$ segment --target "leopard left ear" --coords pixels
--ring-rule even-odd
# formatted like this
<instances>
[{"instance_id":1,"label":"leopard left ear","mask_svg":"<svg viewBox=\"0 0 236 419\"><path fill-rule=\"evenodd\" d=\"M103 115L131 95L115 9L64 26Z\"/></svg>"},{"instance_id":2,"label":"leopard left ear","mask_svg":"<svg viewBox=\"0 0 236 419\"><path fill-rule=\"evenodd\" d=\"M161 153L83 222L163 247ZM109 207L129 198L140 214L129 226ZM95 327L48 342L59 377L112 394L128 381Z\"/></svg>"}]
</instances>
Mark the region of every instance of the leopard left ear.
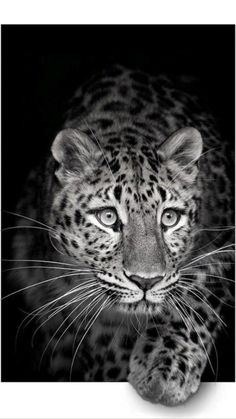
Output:
<instances>
[{"instance_id":1,"label":"leopard left ear","mask_svg":"<svg viewBox=\"0 0 236 419\"><path fill-rule=\"evenodd\" d=\"M93 141L84 133L77 129L68 128L59 132L53 142L51 149L53 157L59 166L55 174L60 182L64 183L75 176L78 177L91 176L94 170L98 165L99 160L101 157L101 151Z\"/></svg>"},{"instance_id":2,"label":"leopard left ear","mask_svg":"<svg viewBox=\"0 0 236 419\"><path fill-rule=\"evenodd\" d=\"M202 152L203 145L201 136L200 132L196 129L192 127L186 127L179 130L175 132L162 143L159 150L164 158L164 160L173 160L181 166L185 166L191 163L197 162Z\"/></svg>"}]
</instances>

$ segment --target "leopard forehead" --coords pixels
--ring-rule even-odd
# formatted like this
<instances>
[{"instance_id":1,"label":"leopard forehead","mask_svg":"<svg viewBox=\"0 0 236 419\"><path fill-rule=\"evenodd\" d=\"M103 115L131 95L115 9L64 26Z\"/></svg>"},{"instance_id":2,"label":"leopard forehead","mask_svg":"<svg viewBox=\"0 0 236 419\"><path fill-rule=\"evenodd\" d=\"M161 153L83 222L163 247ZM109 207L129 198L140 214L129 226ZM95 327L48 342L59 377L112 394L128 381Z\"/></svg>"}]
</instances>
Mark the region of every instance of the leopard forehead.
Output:
<instances>
[{"instance_id":1,"label":"leopard forehead","mask_svg":"<svg viewBox=\"0 0 236 419\"><path fill-rule=\"evenodd\" d=\"M75 181L72 188L71 184L65 194L61 196L62 208L66 195L74 207L84 209L94 206L104 206L108 204L125 207L126 211L130 213L137 213L150 214L155 211L157 206L164 204L176 206L180 204L186 208L191 207L189 200L195 192L195 187L187 188L185 184L174 178L175 172L163 164L161 155L158 154L154 148L144 145L136 149L130 149L126 147L120 148L114 147L111 152L111 147L105 149L106 156L101 164L90 178L79 184Z\"/></svg>"}]
</instances>

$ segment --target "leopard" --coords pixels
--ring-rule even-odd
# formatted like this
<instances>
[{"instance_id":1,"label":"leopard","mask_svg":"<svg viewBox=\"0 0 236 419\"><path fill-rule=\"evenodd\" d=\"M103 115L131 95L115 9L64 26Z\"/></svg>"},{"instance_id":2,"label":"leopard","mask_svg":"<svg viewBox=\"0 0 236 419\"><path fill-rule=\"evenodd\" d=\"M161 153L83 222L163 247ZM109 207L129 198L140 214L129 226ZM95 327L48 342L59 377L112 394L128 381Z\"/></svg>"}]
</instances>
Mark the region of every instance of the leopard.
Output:
<instances>
[{"instance_id":1,"label":"leopard","mask_svg":"<svg viewBox=\"0 0 236 419\"><path fill-rule=\"evenodd\" d=\"M31 368L35 371L42 371L47 381L128 381L142 398L150 402L173 406L183 403L198 390L205 369L208 364L213 368L210 355L224 326L224 306L233 304L232 279L226 277L233 263L233 227L232 186L230 176L232 152L226 139L222 137L215 118L210 111L202 106L196 93L191 92L192 79L187 77L177 78L162 74L149 74L141 70L128 68L118 64L105 69L91 77L76 90L68 109L65 120L52 142L50 152L39 166L31 171L16 211L17 224L12 246L14 266L8 278L15 290L10 294L23 293L26 315L22 324L35 324L32 340L33 361Z\"/></svg>"}]
</instances>

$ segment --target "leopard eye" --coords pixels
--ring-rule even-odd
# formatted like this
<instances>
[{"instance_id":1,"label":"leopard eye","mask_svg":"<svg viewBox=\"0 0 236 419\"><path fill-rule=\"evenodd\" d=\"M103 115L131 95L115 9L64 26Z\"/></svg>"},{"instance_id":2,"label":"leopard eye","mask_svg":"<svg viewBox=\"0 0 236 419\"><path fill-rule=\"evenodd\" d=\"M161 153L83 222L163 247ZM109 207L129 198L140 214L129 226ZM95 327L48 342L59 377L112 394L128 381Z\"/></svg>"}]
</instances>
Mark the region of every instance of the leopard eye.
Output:
<instances>
[{"instance_id":1,"label":"leopard eye","mask_svg":"<svg viewBox=\"0 0 236 419\"><path fill-rule=\"evenodd\" d=\"M161 220L162 225L166 227L171 227L175 226L178 222L180 218L180 214L176 211L172 209L168 209L163 212Z\"/></svg>"},{"instance_id":2,"label":"leopard eye","mask_svg":"<svg viewBox=\"0 0 236 419\"><path fill-rule=\"evenodd\" d=\"M107 226L109 227L114 225L117 221L118 217L115 209L109 208L105 208L107 209L98 210L96 214L98 221L105 226Z\"/></svg>"}]
</instances>

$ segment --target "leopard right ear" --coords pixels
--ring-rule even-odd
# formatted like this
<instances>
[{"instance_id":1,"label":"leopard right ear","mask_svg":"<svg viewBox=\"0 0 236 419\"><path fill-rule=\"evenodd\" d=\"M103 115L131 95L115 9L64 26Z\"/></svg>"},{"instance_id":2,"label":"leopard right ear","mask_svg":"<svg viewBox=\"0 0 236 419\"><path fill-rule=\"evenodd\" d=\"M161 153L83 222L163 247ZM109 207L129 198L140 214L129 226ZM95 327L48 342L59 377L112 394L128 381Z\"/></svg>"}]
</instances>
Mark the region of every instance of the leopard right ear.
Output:
<instances>
[{"instance_id":1,"label":"leopard right ear","mask_svg":"<svg viewBox=\"0 0 236 419\"><path fill-rule=\"evenodd\" d=\"M165 160L173 160L183 167L193 163L197 162L201 155L203 146L202 138L200 132L196 129L192 127L186 127L176 131L165 140L161 145L159 149L162 153Z\"/></svg>"},{"instance_id":2,"label":"leopard right ear","mask_svg":"<svg viewBox=\"0 0 236 419\"><path fill-rule=\"evenodd\" d=\"M95 168L96 168L101 157L101 152L97 145L84 133L76 129L65 129L59 132L54 140L51 148L52 154L59 166L55 174L60 182L64 183L71 178L83 177L87 175L91 175Z\"/></svg>"}]
</instances>

